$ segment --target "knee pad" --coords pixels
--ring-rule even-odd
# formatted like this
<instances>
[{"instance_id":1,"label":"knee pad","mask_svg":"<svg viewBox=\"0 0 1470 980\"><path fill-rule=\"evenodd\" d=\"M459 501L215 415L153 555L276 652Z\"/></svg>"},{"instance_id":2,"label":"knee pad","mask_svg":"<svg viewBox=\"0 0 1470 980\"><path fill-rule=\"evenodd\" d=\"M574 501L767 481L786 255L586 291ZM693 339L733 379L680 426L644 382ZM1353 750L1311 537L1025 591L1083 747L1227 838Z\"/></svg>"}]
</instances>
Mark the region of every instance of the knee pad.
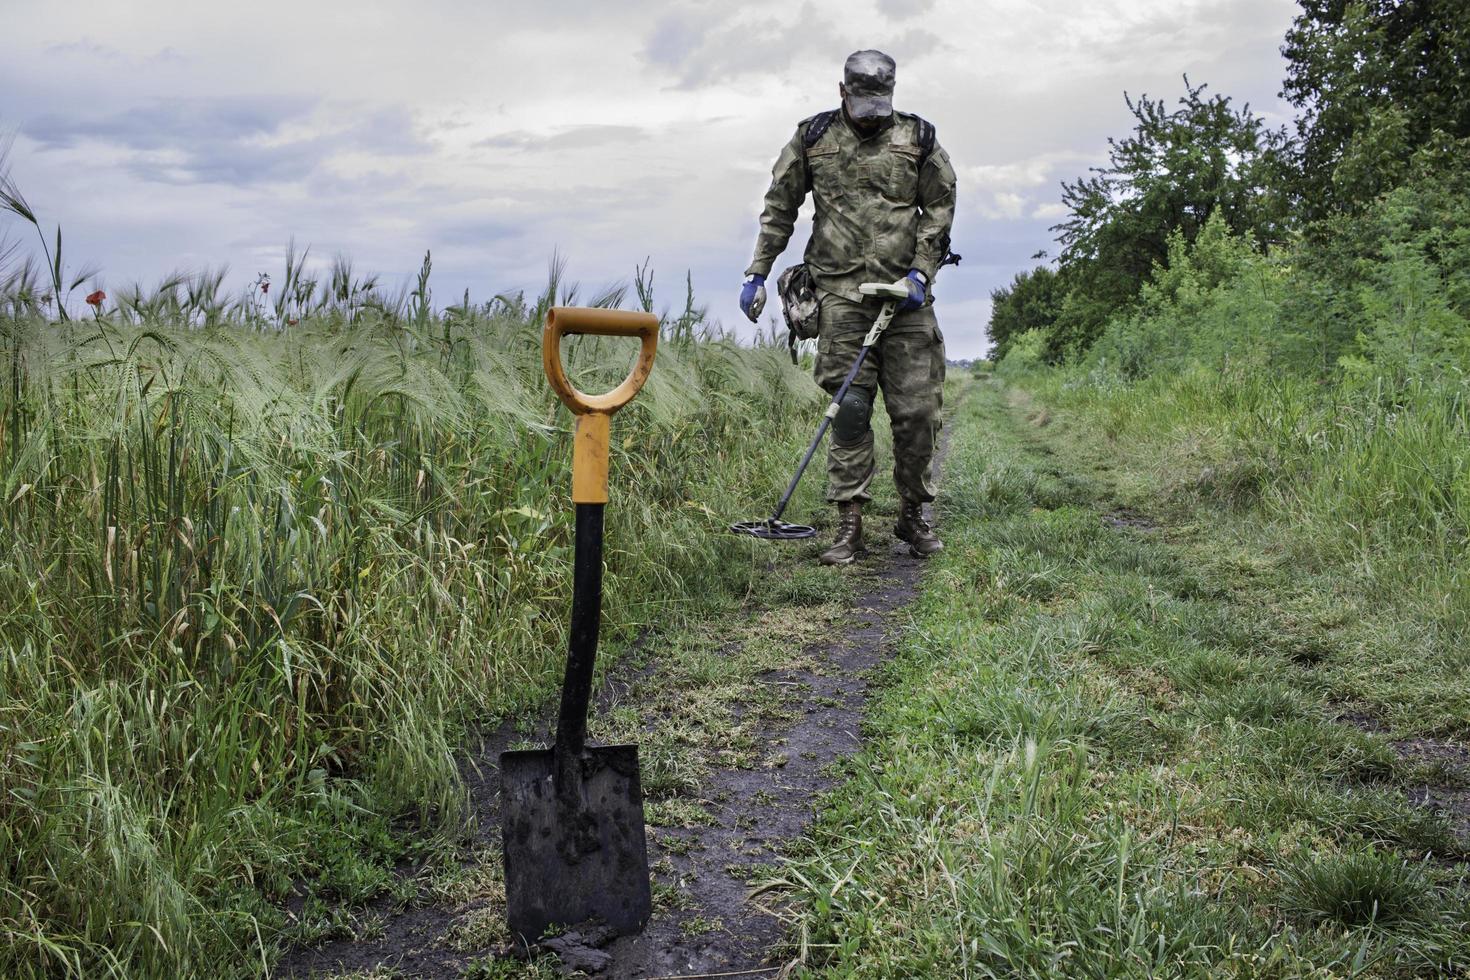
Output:
<instances>
[{"instance_id":1,"label":"knee pad","mask_svg":"<svg viewBox=\"0 0 1470 980\"><path fill-rule=\"evenodd\" d=\"M832 425L834 441L846 445L851 445L861 442L868 433L872 406L871 397L865 390L854 387L849 389L840 402Z\"/></svg>"}]
</instances>

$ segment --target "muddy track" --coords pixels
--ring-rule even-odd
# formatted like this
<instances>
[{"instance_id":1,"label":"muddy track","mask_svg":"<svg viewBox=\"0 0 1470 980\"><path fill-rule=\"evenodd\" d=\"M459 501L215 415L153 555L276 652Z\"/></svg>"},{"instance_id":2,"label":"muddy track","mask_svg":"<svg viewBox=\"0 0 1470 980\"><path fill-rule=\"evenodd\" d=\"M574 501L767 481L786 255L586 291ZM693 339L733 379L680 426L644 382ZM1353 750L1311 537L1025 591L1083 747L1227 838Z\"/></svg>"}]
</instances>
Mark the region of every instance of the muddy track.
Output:
<instances>
[{"instance_id":1,"label":"muddy track","mask_svg":"<svg viewBox=\"0 0 1470 980\"><path fill-rule=\"evenodd\" d=\"M871 554L850 572L862 576L861 592L831 635L790 658L796 666L764 672L758 685L786 691L786 708L772 724L754 691L750 703L734 711L762 712L763 765L717 765L701 781L698 801L707 817L688 827L663 827L649 834L649 859L654 871L655 912L647 928L639 935L613 939L574 930L547 945L560 957L560 970L616 978L657 978L724 975L758 978L778 975L785 963L786 930L779 911L752 894L752 883L763 876L810 823L820 796L835 785L833 763L858 751L870 671L888 656L897 613L917 595L923 564L889 534L892 515L875 512L864 530ZM464 920L476 912L475 902L453 904L423 896L405 905L384 897L356 915L358 937L290 951L276 967L276 976L306 977L377 971L374 975L455 979L486 957L514 952L504 944L476 948L464 942ZM498 854L499 828L498 754L526 736L508 725L482 741L467 780L476 817L478 854ZM631 657L611 674L598 696L594 716L636 700L640 684L653 676L656 666ZM550 708L532 737L550 741ZM503 916L503 905L491 899L480 903L486 916ZM935 462L938 472L948 446L947 430ZM661 721L655 714L643 723L652 732Z\"/></svg>"},{"instance_id":2,"label":"muddy track","mask_svg":"<svg viewBox=\"0 0 1470 980\"><path fill-rule=\"evenodd\" d=\"M1389 739L1389 727L1370 712L1345 707L1339 709L1336 720L1364 732L1385 737L1394 755L1414 773L1406 794L1408 803L1445 819L1460 847L1470 853L1470 746L1459 741L1423 736Z\"/></svg>"},{"instance_id":3,"label":"muddy track","mask_svg":"<svg viewBox=\"0 0 1470 980\"><path fill-rule=\"evenodd\" d=\"M887 637L893 614L916 594L921 563L895 548L880 561L877 582L855 604L850 628L831 642L808 652L818 663L817 670L790 670L771 674L769 683L798 687L807 706L790 727L769 732L772 745L779 745L781 764L768 769L729 768L716 771L705 791L715 801L713 826L670 831L661 834L655 849L670 858L673 878L683 884L693 906L672 915L657 916L642 934L617 940L605 950L611 955L609 976L654 977L750 970L772 965L770 955L783 941L784 929L778 917L747 898L749 890L742 869L760 870L809 825L817 797L832 786L829 764L857 750L869 671L887 655ZM690 936L689 922L720 922L720 928ZM672 853L688 843L693 847L685 854Z\"/></svg>"}]
</instances>

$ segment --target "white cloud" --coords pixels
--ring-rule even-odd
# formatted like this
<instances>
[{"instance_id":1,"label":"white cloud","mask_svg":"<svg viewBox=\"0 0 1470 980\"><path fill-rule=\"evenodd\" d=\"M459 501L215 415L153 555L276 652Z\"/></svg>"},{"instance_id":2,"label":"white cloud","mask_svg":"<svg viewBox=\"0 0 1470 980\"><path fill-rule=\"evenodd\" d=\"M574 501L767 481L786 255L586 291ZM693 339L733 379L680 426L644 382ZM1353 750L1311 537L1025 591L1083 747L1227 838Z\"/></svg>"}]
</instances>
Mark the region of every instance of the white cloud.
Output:
<instances>
[{"instance_id":1,"label":"white cloud","mask_svg":"<svg viewBox=\"0 0 1470 980\"><path fill-rule=\"evenodd\" d=\"M904 20L929 13L935 7L935 0L877 0L877 7L886 16L894 20Z\"/></svg>"},{"instance_id":2,"label":"white cloud","mask_svg":"<svg viewBox=\"0 0 1470 980\"><path fill-rule=\"evenodd\" d=\"M1291 0L1108 0L1040 5L1028 0L753 1L734 7L710 0L429 3L263 1L247 10L173 0L151 0L145 10L104 0L65 3L14 5L0 40L0 89L8 96L2 126L19 128L13 172L47 221L64 225L72 256L100 261L112 282L156 278L174 267L230 263L242 281L281 253L292 234L323 260L341 250L363 267L406 278L431 247L439 296L539 287L553 247L571 256L573 274L593 284L624 276L649 255L671 301L687 267L704 302L728 325L742 323L734 304L771 163L798 119L834 105L843 58L858 47L883 47L899 59L897 105L933 120L961 178L956 247L970 257L943 278L941 314L954 354L979 353L989 294L1052 242L1047 228L1060 217L1057 185L1105 158L1106 138L1131 128L1122 91L1171 99L1182 90L1181 73L1265 111L1279 111L1280 39L1295 10ZM798 261L802 230L783 259Z\"/></svg>"},{"instance_id":3,"label":"white cloud","mask_svg":"<svg viewBox=\"0 0 1470 980\"><path fill-rule=\"evenodd\" d=\"M1016 219L1022 217L1026 209L1026 200L1022 195L1007 191L989 193L983 198L979 210L984 217L998 219Z\"/></svg>"},{"instance_id":4,"label":"white cloud","mask_svg":"<svg viewBox=\"0 0 1470 980\"><path fill-rule=\"evenodd\" d=\"M1090 155L1073 151L1048 151L1024 159L995 164L977 164L957 170L966 186L973 186L980 190L997 191L1027 190L1045 186L1054 186L1061 177L1070 177L1085 169L1095 158Z\"/></svg>"}]
</instances>

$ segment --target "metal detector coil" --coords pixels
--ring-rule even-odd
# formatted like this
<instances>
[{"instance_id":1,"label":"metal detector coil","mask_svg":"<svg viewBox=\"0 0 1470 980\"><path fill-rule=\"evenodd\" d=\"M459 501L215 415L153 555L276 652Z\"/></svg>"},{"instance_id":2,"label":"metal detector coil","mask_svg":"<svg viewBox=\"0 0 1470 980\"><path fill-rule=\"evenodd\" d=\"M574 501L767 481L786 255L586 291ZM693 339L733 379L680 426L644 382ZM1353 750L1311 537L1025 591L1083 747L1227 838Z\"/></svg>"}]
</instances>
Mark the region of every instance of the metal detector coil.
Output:
<instances>
[{"instance_id":1,"label":"metal detector coil","mask_svg":"<svg viewBox=\"0 0 1470 980\"><path fill-rule=\"evenodd\" d=\"M741 522L730 525L730 531L763 539L778 540L790 540L814 537L817 530L811 526L788 523L773 519L760 521Z\"/></svg>"}]
</instances>

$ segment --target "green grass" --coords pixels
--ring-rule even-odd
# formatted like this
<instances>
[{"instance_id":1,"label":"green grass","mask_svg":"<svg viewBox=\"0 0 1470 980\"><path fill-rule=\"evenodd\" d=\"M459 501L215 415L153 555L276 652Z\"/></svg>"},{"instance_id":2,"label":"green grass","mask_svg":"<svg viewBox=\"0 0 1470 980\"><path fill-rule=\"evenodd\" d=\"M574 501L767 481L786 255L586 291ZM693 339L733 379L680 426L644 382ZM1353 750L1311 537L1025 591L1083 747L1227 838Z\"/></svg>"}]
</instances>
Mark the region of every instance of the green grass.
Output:
<instances>
[{"instance_id":1,"label":"green grass","mask_svg":"<svg viewBox=\"0 0 1470 980\"><path fill-rule=\"evenodd\" d=\"M1097 383L1069 368L1017 378L1031 414L1045 413L1049 434L1067 445L1078 466L1107 480L1122 501L1164 513L1175 525L1200 531L1193 560L1250 585L1271 605L1278 635L1272 642L1300 662L1310 662L1335 699L1373 713L1401 733L1470 737L1470 689L1455 680L1470 668L1470 473L1470 414L1464 383L1447 380L1410 386L1390 397L1371 389L1294 377L1198 370L1127 384Z\"/></svg>"},{"instance_id":2,"label":"green grass","mask_svg":"<svg viewBox=\"0 0 1470 980\"><path fill-rule=\"evenodd\" d=\"M1199 528L1116 529L1100 519L1118 504L1116 464L1084 452L1097 433L1079 420L1070 428L1014 390L982 381L960 413L946 472L940 519L948 547L932 566L872 705L868 747L851 763L803 849L773 882L796 901L796 946L807 974L841 976L1422 976L1465 969L1470 962L1470 919L1464 848L1444 822L1407 803L1408 773L1382 738L1336 722L1332 687L1319 666L1336 653L1341 623L1304 596L1269 602L1278 580L1247 550L1212 552Z\"/></svg>"},{"instance_id":3,"label":"green grass","mask_svg":"<svg viewBox=\"0 0 1470 980\"><path fill-rule=\"evenodd\" d=\"M320 289L297 281L276 328L247 297L234 307L178 282L91 321L48 322L17 299L0 319L0 898L0 974L7 976L228 976L261 973L282 940L375 929L332 910L395 888L392 866L432 854L466 825L457 749L467 728L537 707L559 679L571 582L570 421L541 380L539 317L552 302L576 302L573 290L555 279L536 303L514 298L431 313L424 304L387 301L341 266ZM726 523L767 512L820 411L816 389L778 347L749 347L695 328L697 310L669 318L650 384L614 422L613 499L608 512L604 648L610 660L648 625L671 630L777 587L797 593L811 585L769 572L769 549L722 532ZM590 339L570 344L569 370L586 391L610 387L628 369L632 347ZM302 922L288 922L279 903L304 878L315 896ZM650 746L650 777L676 789L688 775ZM821 479L808 479L792 509L799 518L816 506Z\"/></svg>"}]
</instances>

